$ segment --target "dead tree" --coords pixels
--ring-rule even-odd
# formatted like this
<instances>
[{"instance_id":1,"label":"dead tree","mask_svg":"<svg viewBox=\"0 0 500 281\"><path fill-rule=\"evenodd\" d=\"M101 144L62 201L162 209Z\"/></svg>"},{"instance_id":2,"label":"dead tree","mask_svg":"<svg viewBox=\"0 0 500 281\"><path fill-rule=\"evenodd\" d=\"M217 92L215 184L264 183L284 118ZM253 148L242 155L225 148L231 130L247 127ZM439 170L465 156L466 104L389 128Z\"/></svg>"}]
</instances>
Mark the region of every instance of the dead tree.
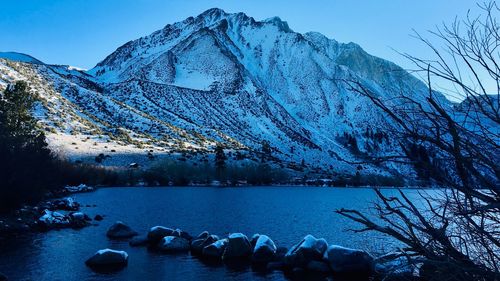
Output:
<instances>
[{"instance_id":1,"label":"dead tree","mask_svg":"<svg viewBox=\"0 0 500 281\"><path fill-rule=\"evenodd\" d=\"M416 67L416 71L426 80L429 91L424 98L413 96L411 89L401 88L401 95L386 101L354 78L344 80L351 90L369 99L393 121L392 136L399 141L402 153L397 157L382 159L388 161L394 158L405 159L410 163L414 160L407 154L408 144L417 144L434 151L434 161L439 163L440 171L429 174L435 184L446 188L439 195L421 192L419 200L415 201L402 191L396 196L389 196L377 189L378 201L374 206L379 218L374 219L356 210L340 209L338 213L361 224L363 228L356 231L378 231L399 240L405 246L400 250L411 260L426 260L421 272L433 272L427 278L437 280L500 280L500 98L500 27L496 18L500 10L494 1L480 6L482 14L476 18L468 14L466 18L444 26L431 33L439 42L444 43L445 48L438 48L429 40L417 34L416 37L433 51L434 59L426 60L409 55L405 55ZM434 88L437 83L452 89L446 93L462 101L458 103L450 103Z\"/></svg>"}]
</instances>

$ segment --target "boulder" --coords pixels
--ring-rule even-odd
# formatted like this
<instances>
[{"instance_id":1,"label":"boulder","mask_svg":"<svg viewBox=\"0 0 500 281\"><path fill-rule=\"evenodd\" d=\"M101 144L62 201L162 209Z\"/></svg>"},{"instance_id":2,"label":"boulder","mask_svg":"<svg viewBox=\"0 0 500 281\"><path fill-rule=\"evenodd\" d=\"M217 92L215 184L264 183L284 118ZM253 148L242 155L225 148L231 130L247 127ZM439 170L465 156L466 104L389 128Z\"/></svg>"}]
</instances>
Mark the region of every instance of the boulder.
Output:
<instances>
[{"instance_id":1,"label":"boulder","mask_svg":"<svg viewBox=\"0 0 500 281\"><path fill-rule=\"evenodd\" d=\"M234 233L229 235L228 239L228 243L226 248L221 259L226 260L237 259L248 258L252 253L252 248L250 243L248 239L244 234L240 233Z\"/></svg>"},{"instance_id":2,"label":"boulder","mask_svg":"<svg viewBox=\"0 0 500 281\"><path fill-rule=\"evenodd\" d=\"M264 235L259 235L255 243L255 246L253 252L253 256L252 258L254 262L259 263L267 263L273 260L274 260L276 254L277 248L275 244L268 236Z\"/></svg>"},{"instance_id":3,"label":"boulder","mask_svg":"<svg viewBox=\"0 0 500 281\"><path fill-rule=\"evenodd\" d=\"M149 231L147 235L148 240L151 244L155 244L159 242L166 236L170 236L172 235L174 231L173 229L161 226L153 226Z\"/></svg>"},{"instance_id":4,"label":"boulder","mask_svg":"<svg viewBox=\"0 0 500 281\"><path fill-rule=\"evenodd\" d=\"M148 238L145 236L137 236L139 237L135 237L130 240L129 243L130 246L135 247L144 246L148 244Z\"/></svg>"},{"instance_id":5,"label":"boulder","mask_svg":"<svg viewBox=\"0 0 500 281\"><path fill-rule=\"evenodd\" d=\"M202 256L208 258L220 259L222 256L226 248L228 243L228 239L227 238L225 239L221 239L209 245L204 247L202 251Z\"/></svg>"},{"instance_id":6,"label":"boulder","mask_svg":"<svg viewBox=\"0 0 500 281\"><path fill-rule=\"evenodd\" d=\"M115 269L123 267L127 265L128 261L128 254L124 251L120 251L109 249L104 249L98 251L91 257L85 262L87 266L94 268L105 269Z\"/></svg>"},{"instance_id":7,"label":"boulder","mask_svg":"<svg viewBox=\"0 0 500 281\"><path fill-rule=\"evenodd\" d=\"M171 235L172 236L180 237L190 241L194 238L187 232L179 229L175 229Z\"/></svg>"},{"instance_id":8,"label":"boulder","mask_svg":"<svg viewBox=\"0 0 500 281\"><path fill-rule=\"evenodd\" d=\"M69 214L69 218L71 223L71 226L74 228L81 228L89 225L90 223L88 222L89 218L87 215L81 212L73 212Z\"/></svg>"},{"instance_id":9,"label":"boulder","mask_svg":"<svg viewBox=\"0 0 500 281\"><path fill-rule=\"evenodd\" d=\"M7 276L0 272L0 281L7 281L8 280Z\"/></svg>"},{"instance_id":10,"label":"boulder","mask_svg":"<svg viewBox=\"0 0 500 281\"><path fill-rule=\"evenodd\" d=\"M374 259L371 255L364 251L360 250L347 248L335 245L331 245L325 252L324 255L324 259L328 264L333 272L341 274L346 274L367 275L371 274L373 270L373 263Z\"/></svg>"},{"instance_id":11,"label":"boulder","mask_svg":"<svg viewBox=\"0 0 500 281\"><path fill-rule=\"evenodd\" d=\"M210 237L210 233L207 231L203 231L203 232L199 234L196 238L197 239L204 239L208 237L209 235Z\"/></svg>"},{"instance_id":12,"label":"boulder","mask_svg":"<svg viewBox=\"0 0 500 281\"><path fill-rule=\"evenodd\" d=\"M219 240L217 236L213 235L210 235L205 238L196 239L192 241L191 242L191 250L192 254L197 255L201 255L205 247Z\"/></svg>"},{"instance_id":13,"label":"boulder","mask_svg":"<svg viewBox=\"0 0 500 281\"><path fill-rule=\"evenodd\" d=\"M166 253L174 253L185 252L189 251L190 247L189 241L186 239L180 237L174 236L167 236L162 239L158 245L158 249Z\"/></svg>"},{"instance_id":14,"label":"boulder","mask_svg":"<svg viewBox=\"0 0 500 281\"><path fill-rule=\"evenodd\" d=\"M130 238L134 236L138 235L138 233L124 223L120 221L118 221L111 225L106 234L109 238L113 239L117 239Z\"/></svg>"},{"instance_id":15,"label":"boulder","mask_svg":"<svg viewBox=\"0 0 500 281\"><path fill-rule=\"evenodd\" d=\"M102 221L103 220L103 216L98 214L98 216L97 214L94 218L94 220L98 221Z\"/></svg>"},{"instance_id":16,"label":"boulder","mask_svg":"<svg viewBox=\"0 0 500 281\"><path fill-rule=\"evenodd\" d=\"M328 246L328 245L325 239L317 239L311 235L307 235L303 240L294 246L286 253L285 258L285 263L290 267L300 267L305 268L309 262L314 260L321 261L324 253Z\"/></svg>"}]
</instances>

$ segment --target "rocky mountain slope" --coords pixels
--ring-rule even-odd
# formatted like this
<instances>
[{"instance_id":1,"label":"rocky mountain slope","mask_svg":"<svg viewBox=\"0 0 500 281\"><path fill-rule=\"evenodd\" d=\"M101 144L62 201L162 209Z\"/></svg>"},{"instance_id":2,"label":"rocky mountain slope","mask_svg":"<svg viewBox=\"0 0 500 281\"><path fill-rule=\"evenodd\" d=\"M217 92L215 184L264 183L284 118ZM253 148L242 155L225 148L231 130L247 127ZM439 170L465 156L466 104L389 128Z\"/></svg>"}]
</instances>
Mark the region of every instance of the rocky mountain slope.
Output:
<instances>
[{"instance_id":1,"label":"rocky mountain slope","mask_svg":"<svg viewBox=\"0 0 500 281\"><path fill-rule=\"evenodd\" d=\"M348 162L356 162L368 154L384 155L398 149L387 134L380 130L388 120L369 100L350 91L344 79L357 79L380 96L389 98L409 89L417 100L428 91L423 83L393 63L370 55L355 43L343 44L317 33L300 34L291 30L286 22L276 17L259 22L242 13L230 14L218 9L211 9L195 17L191 17L181 22L170 24L152 34L124 44L89 71L83 71L70 67L44 64L36 60L20 59L0 52L0 87L19 79L28 79L41 96L41 103L36 113L48 131L52 146L73 159L92 161L99 153L122 155L110 157L118 161L104 160L104 164L122 165L136 158L143 161L147 152L163 157L191 157L206 161L217 142L224 143L228 149L242 151L246 158L257 159L263 142L270 144L275 162L284 167L306 166L317 171L354 174L361 167ZM363 165L363 173L391 173L403 168L387 164L383 166Z\"/></svg>"}]
</instances>

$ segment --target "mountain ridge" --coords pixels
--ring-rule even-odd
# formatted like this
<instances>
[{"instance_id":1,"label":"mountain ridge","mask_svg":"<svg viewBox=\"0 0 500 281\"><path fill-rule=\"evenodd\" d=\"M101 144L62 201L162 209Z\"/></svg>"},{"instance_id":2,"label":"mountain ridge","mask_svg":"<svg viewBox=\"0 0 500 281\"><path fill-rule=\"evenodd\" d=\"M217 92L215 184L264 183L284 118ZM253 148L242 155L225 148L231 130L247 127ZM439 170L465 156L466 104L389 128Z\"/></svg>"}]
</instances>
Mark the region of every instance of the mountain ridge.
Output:
<instances>
[{"instance_id":1,"label":"mountain ridge","mask_svg":"<svg viewBox=\"0 0 500 281\"><path fill-rule=\"evenodd\" d=\"M340 43L317 32L297 33L278 17L258 21L242 13L230 13L214 8L180 22L170 24L146 36L127 42L88 71L80 71L64 66L36 65L28 66L21 62L18 68L27 68L40 75L39 79L51 84L58 98L65 99L75 114L83 116L95 127L98 136L112 135L117 131L127 135L136 143L144 143L144 137L154 151L162 149L165 155L188 148L210 154L216 142L224 143L228 149L246 149L249 155L258 153L262 142L270 142L276 158L286 166L305 164L325 172L355 174L361 165L351 164L369 155L388 155L399 148L388 136L373 138L376 133L385 134L379 128L389 125L384 113L374 107L369 100L350 91L343 81L353 77L384 98L393 97L402 90L410 91L417 100L424 97L428 90L424 83L393 63L370 55L355 43ZM409 169L394 164L377 165L364 165L362 173L394 173ZM19 70L8 70L8 63L2 63L0 68L5 73ZM3 81L14 81L3 77ZM56 128L57 133L65 132Z\"/></svg>"}]
</instances>

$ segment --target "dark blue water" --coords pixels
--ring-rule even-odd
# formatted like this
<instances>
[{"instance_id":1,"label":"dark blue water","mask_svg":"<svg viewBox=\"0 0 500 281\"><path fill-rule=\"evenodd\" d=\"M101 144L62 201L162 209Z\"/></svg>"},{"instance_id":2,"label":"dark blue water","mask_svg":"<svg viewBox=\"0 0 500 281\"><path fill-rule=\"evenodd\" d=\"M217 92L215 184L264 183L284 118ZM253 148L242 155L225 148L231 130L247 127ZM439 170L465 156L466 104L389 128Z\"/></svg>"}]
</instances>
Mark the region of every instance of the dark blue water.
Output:
<instances>
[{"instance_id":1,"label":"dark blue water","mask_svg":"<svg viewBox=\"0 0 500 281\"><path fill-rule=\"evenodd\" d=\"M360 189L305 187L262 187L238 188L173 187L160 188L110 188L74 196L83 205L94 204L98 207L85 207L81 209L92 217L97 214L105 214L105 219L97 225L78 230L70 229L37 234L29 238L15 240L0 249L0 270L13 280L197 280L285 280L283 273L277 271L266 276L248 269L233 270L223 266L216 267L207 265L187 254L172 256L153 253L142 247L132 249L126 241L111 241L105 235L107 228L117 220L122 220L141 233L146 233L151 226L160 225L183 229L194 235L206 230L219 235L226 235L231 232L242 232L249 236L255 233L267 234L280 246L290 247L307 234L325 238L329 243L375 251L390 250L394 245L385 238L368 233L354 234L345 230L357 227L354 223L335 214L335 210L343 207L364 210L375 200L375 193L369 189ZM129 264L124 270L110 274L98 274L86 267L84 261L96 251L103 248L126 250L129 254Z\"/></svg>"}]
</instances>

